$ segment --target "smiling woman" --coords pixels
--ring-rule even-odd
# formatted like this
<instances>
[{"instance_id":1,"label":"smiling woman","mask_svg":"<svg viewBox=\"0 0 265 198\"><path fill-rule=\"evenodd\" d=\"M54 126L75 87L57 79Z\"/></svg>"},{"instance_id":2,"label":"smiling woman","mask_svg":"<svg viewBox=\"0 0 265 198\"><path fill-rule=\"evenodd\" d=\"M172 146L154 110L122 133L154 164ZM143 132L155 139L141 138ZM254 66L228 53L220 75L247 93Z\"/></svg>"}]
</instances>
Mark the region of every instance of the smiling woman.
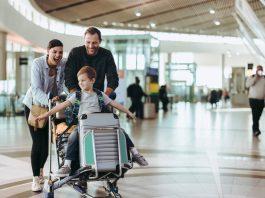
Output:
<instances>
[{"instance_id":1,"label":"smiling woman","mask_svg":"<svg viewBox=\"0 0 265 198\"><path fill-rule=\"evenodd\" d=\"M23 102L25 105L25 115L27 121L33 109L47 107L48 105L48 101L51 96L55 99L63 91L64 73L65 61L62 57L63 53L63 45L61 41L56 39L52 39L48 44L47 49L47 55L37 58L33 62L31 72L31 86L28 90L26 94L25 98ZM28 124L33 143L31 153L31 161L33 176L32 191L41 191L42 189L40 184L43 179L43 168L47 158L48 154L48 124L45 125L41 128L35 128Z\"/></svg>"}]
</instances>

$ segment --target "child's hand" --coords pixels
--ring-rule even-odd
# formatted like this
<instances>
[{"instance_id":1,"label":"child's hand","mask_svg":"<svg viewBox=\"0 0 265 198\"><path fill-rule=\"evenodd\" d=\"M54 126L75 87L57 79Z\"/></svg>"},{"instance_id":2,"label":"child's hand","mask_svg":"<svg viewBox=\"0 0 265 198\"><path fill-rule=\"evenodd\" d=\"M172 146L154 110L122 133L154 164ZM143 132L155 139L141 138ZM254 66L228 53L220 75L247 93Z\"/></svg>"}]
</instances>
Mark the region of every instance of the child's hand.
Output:
<instances>
[{"instance_id":1,"label":"child's hand","mask_svg":"<svg viewBox=\"0 0 265 198\"><path fill-rule=\"evenodd\" d=\"M128 117L134 120L136 119L136 117L133 113L129 112L128 114L127 112Z\"/></svg>"},{"instance_id":2,"label":"child's hand","mask_svg":"<svg viewBox=\"0 0 265 198\"><path fill-rule=\"evenodd\" d=\"M59 96L56 96L52 98L52 102L58 101L60 99Z\"/></svg>"},{"instance_id":3,"label":"child's hand","mask_svg":"<svg viewBox=\"0 0 265 198\"><path fill-rule=\"evenodd\" d=\"M37 117L36 118L35 122L37 122L41 120L43 120L47 118L47 116L43 115L41 115Z\"/></svg>"}]
</instances>

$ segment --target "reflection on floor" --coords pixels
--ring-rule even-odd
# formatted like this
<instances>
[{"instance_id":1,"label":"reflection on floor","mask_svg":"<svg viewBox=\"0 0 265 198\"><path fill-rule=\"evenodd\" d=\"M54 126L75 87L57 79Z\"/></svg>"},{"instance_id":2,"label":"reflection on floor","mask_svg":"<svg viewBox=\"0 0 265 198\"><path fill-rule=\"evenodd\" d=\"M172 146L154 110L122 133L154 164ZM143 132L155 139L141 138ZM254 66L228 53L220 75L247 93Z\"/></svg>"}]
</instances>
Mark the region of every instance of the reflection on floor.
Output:
<instances>
[{"instance_id":1,"label":"reflection on floor","mask_svg":"<svg viewBox=\"0 0 265 198\"><path fill-rule=\"evenodd\" d=\"M183 198L194 197L198 198L215 197L221 198L226 197L236 198L243 197L265 197L265 120L265 112L260 120L262 133L258 140L251 135L251 116L250 111L245 109L229 110L212 110L207 108L205 104L177 103L169 113L159 112L157 119L140 121L136 123L127 122L125 119L121 119L122 125L132 138L137 146L148 160L151 165L145 169L136 165L134 169L128 172L125 178L119 181L119 190L124 198L152 198L156 197L163 198L179 197ZM0 197L43 197L42 193L36 194L30 191L31 181L31 169L29 157L31 144L31 139L23 117L2 118L0 120L1 131L0 136ZM55 192L56 197L81 197L71 188L66 186ZM100 192L102 183L88 183L91 193Z\"/></svg>"}]
</instances>

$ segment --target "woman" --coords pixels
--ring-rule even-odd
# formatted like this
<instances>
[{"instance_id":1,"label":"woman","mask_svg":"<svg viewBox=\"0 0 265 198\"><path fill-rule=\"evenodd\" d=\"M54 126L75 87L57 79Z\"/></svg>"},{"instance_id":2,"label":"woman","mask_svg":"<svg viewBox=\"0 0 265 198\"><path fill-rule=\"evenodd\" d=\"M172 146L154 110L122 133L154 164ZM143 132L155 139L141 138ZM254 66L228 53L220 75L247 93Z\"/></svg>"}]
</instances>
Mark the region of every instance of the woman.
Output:
<instances>
[{"instance_id":1,"label":"woman","mask_svg":"<svg viewBox=\"0 0 265 198\"><path fill-rule=\"evenodd\" d=\"M49 42L47 49L47 55L37 58L33 62L31 72L31 86L28 90L26 94L25 98L23 102L25 105L25 116L27 121L31 110L32 104L44 107L48 107L48 99L52 96L55 100L58 96L63 90L64 75L65 61L62 57L63 55L63 45L61 41L54 39ZM32 191L37 192L42 190L41 183L43 183L43 168L48 156L48 123L42 128L37 128L34 132L34 127L28 125L31 136L33 141L31 153L31 163L33 175Z\"/></svg>"}]
</instances>

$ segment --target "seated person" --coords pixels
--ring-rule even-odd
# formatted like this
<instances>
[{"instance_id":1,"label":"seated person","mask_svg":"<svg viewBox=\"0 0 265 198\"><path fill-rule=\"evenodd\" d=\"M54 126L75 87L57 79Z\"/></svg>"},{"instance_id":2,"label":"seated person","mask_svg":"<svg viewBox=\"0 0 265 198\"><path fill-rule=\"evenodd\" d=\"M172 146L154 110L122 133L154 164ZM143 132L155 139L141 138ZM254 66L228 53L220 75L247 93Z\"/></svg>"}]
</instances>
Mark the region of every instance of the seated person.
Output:
<instances>
[{"instance_id":1,"label":"seated person","mask_svg":"<svg viewBox=\"0 0 265 198\"><path fill-rule=\"evenodd\" d=\"M79 116L83 114L87 114L97 112L101 112L98 96L98 93L102 94L105 105L109 105L127 114L130 118L134 119L135 117L133 113L132 113L126 108L120 104L112 100L106 95L98 90L92 88L95 81L96 76L96 72L94 68L87 66L83 66L77 74L78 79L82 94L81 97L79 112ZM55 175L62 177L68 176L71 171L71 162L78 157L78 127L76 127L69 137L65 160L64 165L59 169ZM74 94L68 99L62 103L57 105L48 112L36 118L36 122L43 119L47 119L51 115L55 114L55 113L64 109L72 105L76 102L76 94ZM146 166L149 164L142 155L140 155L128 135L124 132L126 139L127 147L132 154L132 160L139 164L141 166Z\"/></svg>"}]
</instances>

